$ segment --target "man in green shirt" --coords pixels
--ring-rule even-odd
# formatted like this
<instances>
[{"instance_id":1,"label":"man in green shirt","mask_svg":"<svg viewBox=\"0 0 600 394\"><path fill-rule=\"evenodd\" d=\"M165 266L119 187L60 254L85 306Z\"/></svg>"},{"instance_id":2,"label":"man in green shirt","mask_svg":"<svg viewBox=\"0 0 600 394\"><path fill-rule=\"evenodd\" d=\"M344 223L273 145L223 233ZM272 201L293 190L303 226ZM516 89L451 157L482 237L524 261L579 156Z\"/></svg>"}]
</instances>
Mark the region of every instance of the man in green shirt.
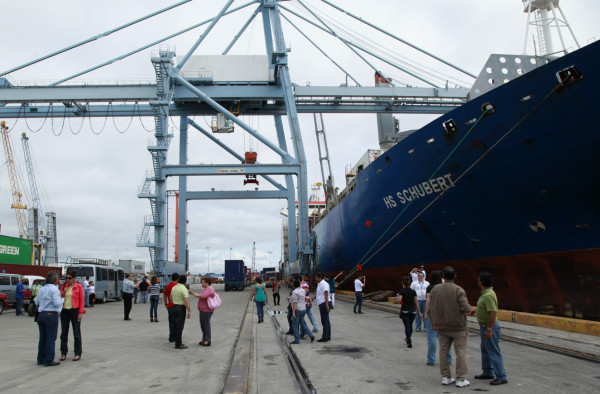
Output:
<instances>
[{"instance_id":1,"label":"man in green shirt","mask_svg":"<svg viewBox=\"0 0 600 394\"><path fill-rule=\"evenodd\" d=\"M477 283L482 291L477 303L477 307L468 314L472 315L476 315L480 327L480 331L482 362L482 374L475 376L475 379L491 379L490 385L500 385L508 383L506 373L504 368L503 359L499 346L499 341L501 334L501 329L497 317L498 305L497 298L492 286L492 275L488 272L481 272Z\"/></svg>"},{"instance_id":2,"label":"man in green shirt","mask_svg":"<svg viewBox=\"0 0 600 394\"><path fill-rule=\"evenodd\" d=\"M178 280L178 284L171 289L171 296L174 306L173 306L175 322L175 349L187 349L187 346L182 343L182 334L185 323L186 311L187 309L187 319L190 319L191 315L189 301L189 293L185 285L187 281L187 275L181 275Z\"/></svg>"}]
</instances>

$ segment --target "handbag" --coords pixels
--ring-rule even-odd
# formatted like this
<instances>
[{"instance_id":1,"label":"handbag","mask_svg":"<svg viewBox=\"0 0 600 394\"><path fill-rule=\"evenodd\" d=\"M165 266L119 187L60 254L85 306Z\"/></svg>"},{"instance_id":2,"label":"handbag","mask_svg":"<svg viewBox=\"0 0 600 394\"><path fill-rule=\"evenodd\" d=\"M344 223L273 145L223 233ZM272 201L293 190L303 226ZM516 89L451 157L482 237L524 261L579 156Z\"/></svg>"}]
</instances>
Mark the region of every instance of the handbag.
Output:
<instances>
[{"instance_id":1,"label":"handbag","mask_svg":"<svg viewBox=\"0 0 600 394\"><path fill-rule=\"evenodd\" d=\"M207 303L209 308L212 309L216 309L220 307L221 305L221 300L218 294L215 292L213 296L214 297L211 297L207 298Z\"/></svg>"}]
</instances>

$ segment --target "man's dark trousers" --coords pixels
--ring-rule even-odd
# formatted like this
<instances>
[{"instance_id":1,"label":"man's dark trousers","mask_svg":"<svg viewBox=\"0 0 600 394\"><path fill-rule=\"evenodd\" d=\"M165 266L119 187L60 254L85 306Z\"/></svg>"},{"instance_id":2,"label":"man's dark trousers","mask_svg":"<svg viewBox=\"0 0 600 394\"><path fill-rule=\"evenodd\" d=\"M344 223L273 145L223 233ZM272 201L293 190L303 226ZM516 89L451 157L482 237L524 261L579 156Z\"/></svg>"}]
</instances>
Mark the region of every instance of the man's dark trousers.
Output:
<instances>
[{"instance_id":1,"label":"man's dark trousers","mask_svg":"<svg viewBox=\"0 0 600 394\"><path fill-rule=\"evenodd\" d=\"M175 332L175 346L178 347L182 345L182 333L184 328L186 316L186 309L185 305L174 305L173 309L174 311L174 317L176 329Z\"/></svg>"},{"instance_id":2,"label":"man's dark trousers","mask_svg":"<svg viewBox=\"0 0 600 394\"><path fill-rule=\"evenodd\" d=\"M127 320L129 319L129 315L132 308L132 301L133 295L134 294L130 293L123 292L124 310L124 319Z\"/></svg>"},{"instance_id":3,"label":"man's dark trousers","mask_svg":"<svg viewBox=\"0 0 600 394\"><path fill-rule=\"evenodd\" d=\"M361 313L362 309L363 296L362 291L357 291L355 292L356 302L353 309L355 314L356 312L357 314L357 306L358 308L358 313Z\"/></svg>"},{"instance_id":4,"label":"man's dark trousers","mask_svg":"<svg viewBox=\"0 0 600 394\"><path fill-rule=\"evenodd\" d=\"M167 308L168 313L169 329L169 342L175 342L175 335L176 331L175 316L173 307L169 307L171 308Z\"/></svg>"},{"instance_id":5,"label":"man's dark trousers","mask_svg":"<svg viewBox=\"0 0 600 394\"><path fill-rule=\"evenodd\" d=\"M38 318L39 337L37 361L38 364L50 365L54 361L55 353L55 344L57 336L59 318L57 312L40 312Z\"/></svg>"},{"instance_id":6,"label":"man's dark trousers","mask_svg":"<svg viewBox=\"0 0 600 394\"><path fill-rule=\"evenodd\" d=\"M322 326L322 330L323 330L321 339L330 340L331 338L331 328L329 316L329 312L327 311L326 306L327 305L324 301L323 303L319 304L319 308Z\"/></svg>"}]
</instances>

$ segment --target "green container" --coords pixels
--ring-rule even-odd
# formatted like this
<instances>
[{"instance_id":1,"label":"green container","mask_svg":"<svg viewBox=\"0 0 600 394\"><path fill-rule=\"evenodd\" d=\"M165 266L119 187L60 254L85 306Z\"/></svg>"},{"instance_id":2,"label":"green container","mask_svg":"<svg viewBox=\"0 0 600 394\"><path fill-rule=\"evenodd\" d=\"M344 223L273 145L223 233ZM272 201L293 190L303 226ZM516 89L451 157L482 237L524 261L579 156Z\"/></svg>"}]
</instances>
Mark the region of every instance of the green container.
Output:
<instances>
[{"instance_id":1,"label":"green container","mask_svg":"<svg viewBox=\"0 0 600 394\"><path fill-rule=\"evenodd\" d=\"M31 240L12 237L4 236L0 235L0 263L11 264L32 265L32 252L33 246Z\"/></svg>"}]
</instances>

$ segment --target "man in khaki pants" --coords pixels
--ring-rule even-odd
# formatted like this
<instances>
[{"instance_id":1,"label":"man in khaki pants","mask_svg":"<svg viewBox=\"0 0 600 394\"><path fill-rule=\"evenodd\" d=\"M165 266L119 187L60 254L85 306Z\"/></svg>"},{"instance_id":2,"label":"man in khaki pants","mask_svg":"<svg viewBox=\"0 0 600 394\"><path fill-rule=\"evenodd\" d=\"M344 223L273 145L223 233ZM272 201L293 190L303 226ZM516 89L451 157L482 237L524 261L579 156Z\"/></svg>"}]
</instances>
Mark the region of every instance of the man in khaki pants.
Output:
<instances>
[{"instance_id":1,"label":"man in khaki pants","mask_svg":"<svg viewBox=\"0 0 600 394\"><path fill-rule=\"evenodd\" d=\"M433 330L438 330L440 369L442 376L442 385L448 385L456 382L456 387L466 387L471 383L466 379L467 371L466 349L467 335L466 314L470 312L470 307L464 289L454 283L455 275L454 267L448 266L443 271L444 283L434 287L430 295L430 317ZM451 371L447 356L452 344L454 344L456 365L456 379L451 378Z\"/></svg>"}]
</instances>

